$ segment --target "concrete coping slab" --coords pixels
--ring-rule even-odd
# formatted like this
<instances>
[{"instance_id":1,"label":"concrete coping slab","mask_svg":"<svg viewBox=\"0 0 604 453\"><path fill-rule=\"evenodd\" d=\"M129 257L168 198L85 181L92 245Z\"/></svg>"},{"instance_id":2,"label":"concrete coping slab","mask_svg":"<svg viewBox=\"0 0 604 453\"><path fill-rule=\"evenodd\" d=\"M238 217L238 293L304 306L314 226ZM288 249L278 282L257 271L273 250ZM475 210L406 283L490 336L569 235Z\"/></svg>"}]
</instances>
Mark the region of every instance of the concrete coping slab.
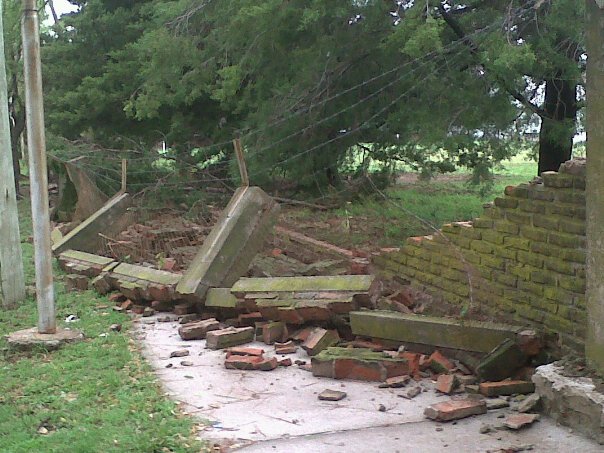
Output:
<instances>
[{"instance_id":1,"label":"concrete coping slab","mask_svg":"<svg viewBox=\"0 0 604 453\"><path fill-rule=\"evenodd\" d=\"M9 345L14 348L21 350L29 350L40 347L50 350L54 350L58 349L65 344L81 341L85 338L83 332L76 330L72 330L59 328L54 334L39 334L37 327L27 329L14 332L10 334L6 337Z\"/></svg>"}]
</instances>

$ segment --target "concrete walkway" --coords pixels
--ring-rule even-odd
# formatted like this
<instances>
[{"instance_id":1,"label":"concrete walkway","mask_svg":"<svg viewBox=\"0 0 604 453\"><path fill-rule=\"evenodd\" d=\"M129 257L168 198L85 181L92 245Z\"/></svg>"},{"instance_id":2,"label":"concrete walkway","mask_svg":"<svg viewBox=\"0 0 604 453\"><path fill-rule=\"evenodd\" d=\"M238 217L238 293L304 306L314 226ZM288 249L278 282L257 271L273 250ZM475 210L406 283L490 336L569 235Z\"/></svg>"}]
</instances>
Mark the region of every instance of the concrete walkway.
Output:
<instances>
[{"instance_id":1,"label":"concrete walkway","mask_svg":"<svg viewBox=\"0 0 604 453\"><path fill-rule=\"evenodd\" d=\"M435 393L432 381L426 380L419 383L425 391L410 401L399 396L405 389L379 389L377 384L316 378L296 365L268 372L228 370L224 368L224 352L205 349L205 341L182 341L177 332L179 326L176 322L158 323L152 317L137 322L136 336L141 340L145 354L170 396L183 404L184 410L209 424L200 437L246 452L381 452L483 452L505 448L533 445L532 451L542 452L587 453L604 451L604 447L582 437L563 427L556 426L550 419L543 418L531 427L518 431L499 430L486 434L478 433L482 424L501 424L503 415L511 412L506 409L492 411L482 416L441 424L426 420L422 412L427 405L450 398ZM326 388L348 392L348 397L339 402L318 401L317 395ZM171 352L183 348L191 351L188 357L169 358ZM301 349L299 354L287 357L311 362ZM270 354L273 348L262 343L253 343ZM191 366L180 365L184 361L192 362Z\"/></svg>"}]
</instances>

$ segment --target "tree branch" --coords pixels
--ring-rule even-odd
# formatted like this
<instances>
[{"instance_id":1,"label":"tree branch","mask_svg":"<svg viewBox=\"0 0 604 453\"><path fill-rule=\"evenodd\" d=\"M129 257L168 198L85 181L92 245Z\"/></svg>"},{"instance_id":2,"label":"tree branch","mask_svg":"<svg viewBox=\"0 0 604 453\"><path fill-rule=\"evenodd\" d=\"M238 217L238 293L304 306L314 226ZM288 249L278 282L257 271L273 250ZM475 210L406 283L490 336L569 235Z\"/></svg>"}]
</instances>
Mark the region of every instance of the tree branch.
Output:
<instances>
[{"instance_id":1,"label":"tree branch","mask_svg":"<svg viewBox=\"0 0 604 453\"><path fill-rule=\"evenodd\" d=\"M445 22L455 34L469 49L472 55L479 57L480 54L478 46L464 31L459 23L444 8L440 3L438 9ZM497 84L501 86L506 92L527 109L543 118L549 117L544 110L540 108L531 102L521 93L511 87L500 77L496 75L493 78ZM488 69L482 61L485 72L488 73Z\"/></svg>"}]
</instances>

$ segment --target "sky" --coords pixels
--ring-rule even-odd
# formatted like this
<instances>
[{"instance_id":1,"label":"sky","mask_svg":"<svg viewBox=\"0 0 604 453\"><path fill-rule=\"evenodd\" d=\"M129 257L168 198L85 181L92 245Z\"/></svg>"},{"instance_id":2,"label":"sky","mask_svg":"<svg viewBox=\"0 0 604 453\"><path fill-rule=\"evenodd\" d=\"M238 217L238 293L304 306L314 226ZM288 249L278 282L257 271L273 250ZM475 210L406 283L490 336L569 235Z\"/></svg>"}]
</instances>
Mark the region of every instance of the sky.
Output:
<instances>
[{"instance_id":1,"label":"sky","mask_svg":"<svg viewBox=\"0 0 604 453\"><path fill-rule=\"evenodd\" d=\"M67 0L54 0L54 4L57 15L61 15L76 10L76 7L68 2ZM50 17L50 10L46 11Z\"/></svg>"}]
</instances>

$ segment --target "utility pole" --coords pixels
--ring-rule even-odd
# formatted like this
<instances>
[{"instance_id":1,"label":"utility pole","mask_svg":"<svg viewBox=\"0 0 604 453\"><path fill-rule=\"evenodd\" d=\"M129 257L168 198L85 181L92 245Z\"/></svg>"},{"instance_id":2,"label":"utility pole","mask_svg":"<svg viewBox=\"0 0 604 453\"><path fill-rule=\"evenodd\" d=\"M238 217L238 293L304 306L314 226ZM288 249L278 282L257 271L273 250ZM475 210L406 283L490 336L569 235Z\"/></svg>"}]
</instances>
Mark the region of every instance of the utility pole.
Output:
<instances>
[{"instance_id":1,"label":"utility pole","mask_svg":"<svg viewBox=\"0 0 604 453\"><path fill-rule=\"evenodd\" d=\"M16 197L9 120L6 71L4 47L4 32L2 16L3 4L0 0L0 304L5 308L13 307L25 298L25 287Z\"/></svg>"},{"instance_id":2,"label":"utility pole","mask_svg":"<svg viewBox=\"0 0 604 453\"><path fill-rule=\"evenodd\" d=\"M587 141L587 185L586 190L587 212L587 325L586 355L589 362L600 372L604 372L604 280L602 276L604 272L604 0L586 0L586 37L588 57L587 72L587 117L586 121Z\"/></svg>"},{"instance_id":3,"label":"utility pole","mask_svg":"<svg viewBox=\"0 0 604 453\"><path fill-rule=\"evenodd\" d=\"M54 334L56 330L55 308L52 265L51 237L50 230L47 168L42 85L38 13L36 0L24 0L24 9L22 23L22 31L26 105L26 118L28 145L32 218L33 222L37 303L38 311L38 334Z\"/></svg>"}]
</instances>

